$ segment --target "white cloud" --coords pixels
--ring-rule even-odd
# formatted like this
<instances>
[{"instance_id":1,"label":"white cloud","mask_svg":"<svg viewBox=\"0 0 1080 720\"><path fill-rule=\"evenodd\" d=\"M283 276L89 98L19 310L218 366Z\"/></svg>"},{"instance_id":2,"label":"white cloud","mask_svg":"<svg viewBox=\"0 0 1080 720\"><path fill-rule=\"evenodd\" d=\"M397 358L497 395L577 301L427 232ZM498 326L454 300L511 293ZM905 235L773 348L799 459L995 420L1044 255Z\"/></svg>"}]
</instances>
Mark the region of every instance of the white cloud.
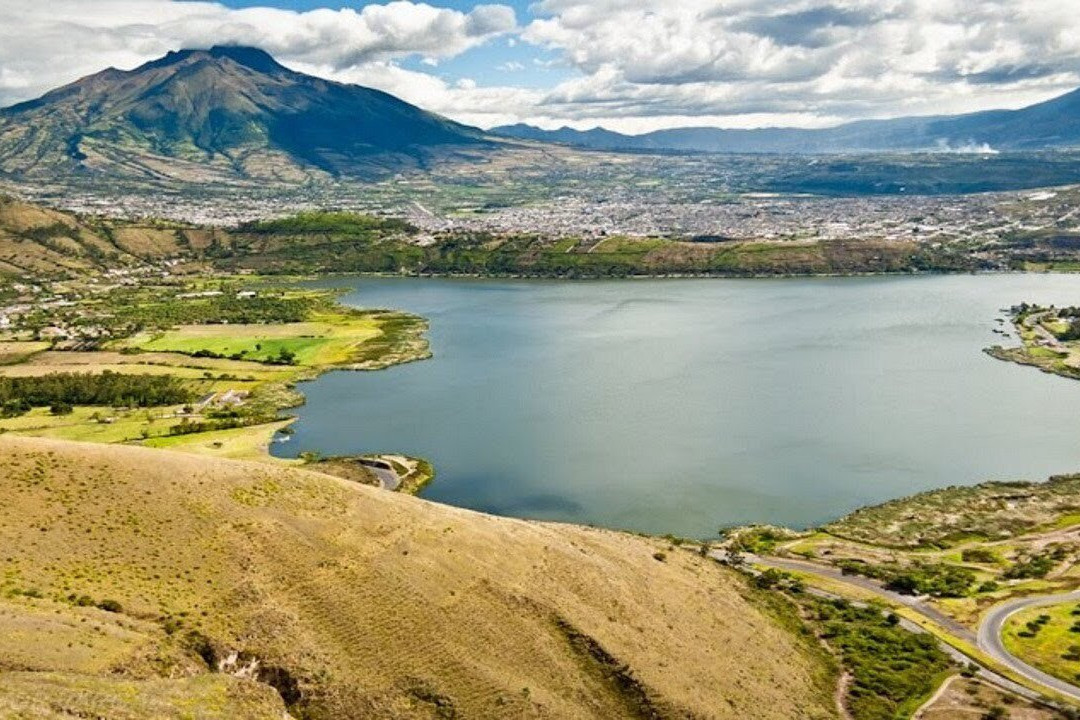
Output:
<instances>
[{"instance_id":1,"label":"white cloud","mask_svg":"<svg viewBox=\"0 0 1080 720\"><path fill-rule=\"evenodd\" d=\"M582 74L548 94L537 114L569 118L635 118L632 124L643 125L641 118L701 118L741 127L750 117L771 125L796 116L806 120L965 111L995 107L1017 107L1080 85L1080 17L1073 0L779 0L639 0L629 4L618 0L542 0L536 8L541 16L526 27L522 39L557 53Z\"/></svg>"},{"instance_id":2,"label":"white cloud","mask_svg":"<svg viewBox=\"0 0 1080 720\"><path fill-rule=\"evenodd\" d=\"M478 5L467 13L420 3L396 1L381 5L368 5L359 11L349 8L300 12L263 7L232 9L212 2L177 2L170 0L55 0L30 4L22 0L0 0L0 104L27 98L110 65L128 68L176 49L224 44L259 46L290 66L300 63L324 66L338 71L366 63L417 55L434 61L452 57L517 28L513 9L502 5Z\"/></svg>"},{"instance_id":3,"label":"white cloud","mask_svg":"<svg viewBox=\"0 0 1080 720\"><path fill-rule=\"evenodd\" d=\"M453 84L427 73L408 70L392 62L376 61L340 71L318 66L297 66L296 69L343 82L358 84L382 90L429 110L471 125L489 127L517 122L520 118L532 116L543 97L543 91L523 88L479 86L473 80L466 78Z\"/></svg>"}]
</instances>

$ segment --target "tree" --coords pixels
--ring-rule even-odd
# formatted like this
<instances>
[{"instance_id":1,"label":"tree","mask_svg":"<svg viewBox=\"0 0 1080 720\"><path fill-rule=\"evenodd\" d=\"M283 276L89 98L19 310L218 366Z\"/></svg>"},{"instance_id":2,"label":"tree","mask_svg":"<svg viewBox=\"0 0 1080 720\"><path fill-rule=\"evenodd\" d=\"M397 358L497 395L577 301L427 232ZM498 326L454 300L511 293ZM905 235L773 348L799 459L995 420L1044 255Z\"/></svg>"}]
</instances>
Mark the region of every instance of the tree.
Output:
<instances>
[{"instance_id":1,"label":"tree","mask_svg":"<svg viewBox=\"0 0 1080 720\"><path fill-rule=\"evenodd\" d=\"M71 415L73 411L73 406L66 402L60 401L58 402L54 402L50 408L50 413L55 416Z\"/></svg>"},{"instance_id":2,"label":"tree","mask_svg":"<svg viewBox=\"0 0 1080 720\"><path fill-rule=\"evenodd\" d=\"M9 418L17 417L22 415L29 411L32 407L26 401L20 398L13 398L4 401L0 409L0 417Z\"/></svg>"}]
</instances>

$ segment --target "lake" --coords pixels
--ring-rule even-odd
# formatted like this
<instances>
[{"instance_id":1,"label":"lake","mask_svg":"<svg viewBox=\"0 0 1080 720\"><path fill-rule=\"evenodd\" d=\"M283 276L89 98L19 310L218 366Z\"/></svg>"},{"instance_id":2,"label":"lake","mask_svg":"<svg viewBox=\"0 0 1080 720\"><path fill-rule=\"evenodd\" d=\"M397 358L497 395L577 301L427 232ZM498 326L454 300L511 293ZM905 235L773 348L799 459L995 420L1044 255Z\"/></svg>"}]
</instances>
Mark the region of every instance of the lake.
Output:
<instances>
[{"instance_id":1,"label":"lake","mask_svg":"<svg viewBox=\"0 0 1080 720\"><path fill-rule=\"evenodd\" d=\"M1044 479L1051 474L1080 471L1080 383L990 358L980 351L1003 340L993 332L1002 309L1021 301L1080 305L1080 275L985 275L764 280L634 280L581 282L391 278L334 278L311 285L350 288L343 301L354 306L404 309L430 318L433 359L376 372L332 372L300 387L308 398L290 442L273 445L274 454L398 452L431 459L439 475L423 496L433 500L499 514L698 537L714 535L721 526L754 522L803 527L828 521L861 506L933 488L992 479Z\"/></svg>"}]
</instances>

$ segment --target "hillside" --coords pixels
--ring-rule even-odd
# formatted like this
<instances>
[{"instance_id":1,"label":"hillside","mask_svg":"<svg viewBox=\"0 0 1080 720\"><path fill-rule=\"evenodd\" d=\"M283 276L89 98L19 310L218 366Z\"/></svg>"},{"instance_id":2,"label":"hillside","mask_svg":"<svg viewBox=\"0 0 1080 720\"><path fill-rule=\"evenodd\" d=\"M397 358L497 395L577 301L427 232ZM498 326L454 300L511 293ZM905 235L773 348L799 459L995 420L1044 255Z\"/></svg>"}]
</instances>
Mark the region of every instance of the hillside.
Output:
<instances>
[{"instance_id":1,"label":"hillside","mask_svg":"<svg viewBox=\"0 0 1080 720\"><path fill-rule=\"evenodd\" d=\"M821 129L778 128L730 129L707 127L671 128L638 135L626 135L601 128L579 131L567 127L550 131L522 124L493 128L492 134L510 138L565 144L589 149L615 151L664 151L755 153L819 153L933 151L950 150L970 151L984 149L1025 151L1080 146L1080 89L1056 98L1014 111L1001 110L952 116L905 117L891 119L858 121Z\"/></svg>"},{"instance_id":2,"label":"hillside","mask_svg":"<svg viewBox=\"0 0 1080 720\"><path fill-rule=\"evenodd\" d=\"M113 179L206 182L270 180L294 183L341 174L364 179L450 157L471 157L492 145L479 130L452 122L376 90L328 81L289 70L260 49L216 46L208 50L183 50L128 71L110 68L50 92L40 98L0 110L0 173L21 179L58 178L67 173Z\"/></svg>"},{"instance_id":3,"label":"hillside","mask_svg":"<svg viewBox=\"0 0 1080 720\"><path fill-rule=\"evenodd\" d=\"M210 244L217 232L212 230L203 230L162 222L132 222L81 217L0 195L0 277L20 278L24 281L69 276L75 274L134 266L175 257L190 257Z\"/></svg>"},{"instance_id":4,"label":"hillside","mask_svg":"<svg viewBox=\"0 0 1080 720\"><path fill-rule=\"evenodd\" d=\"M47 717L280 717L283 702L304 718L589 717L832 718L831 673L826 662L771 611L762 610L738 576L690 553L666 548L666 543L615 532L491 517L377 490L307 471L183 455L159 450L0 437L0 545L0 637L16 641L0 643L0 715Z\"/></svg>"}]
</instances>

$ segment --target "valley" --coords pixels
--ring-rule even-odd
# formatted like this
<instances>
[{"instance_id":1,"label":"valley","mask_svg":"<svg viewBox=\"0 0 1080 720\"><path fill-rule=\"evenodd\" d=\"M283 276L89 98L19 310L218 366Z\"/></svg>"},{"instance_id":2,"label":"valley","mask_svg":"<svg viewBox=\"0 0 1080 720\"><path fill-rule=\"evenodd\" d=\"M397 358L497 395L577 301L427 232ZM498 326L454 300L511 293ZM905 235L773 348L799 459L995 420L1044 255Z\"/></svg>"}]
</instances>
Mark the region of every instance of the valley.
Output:
<instances>
[{"instance_id":1,"label":"valley","mask_svg":"<svg viewBox=\"0 0 1080 720\"><path fill-rule=\"evenodd\" d=\"M1080 716L1080 484L1075 409L1080 403L1080 90L1044 97L1074 77L1060 68L923 57L915 76L891 69L837 106L830 87L875 57L817 77L813 100L781 106L730 91L761 84L781 47L789 86L814 69L817 49L881 20L875 13L824 7L725 18L712 45L637 34L670 9L657 6L619 34L642 53L631 76L591 49L559 55L560 3L451 9L407 2L305 10L164 1L122 26L106 21L120 7L64 10L63 42L116 46L116 64L40 94L38 79L0 57L0 93L19 101L0 110L0 719L441 720L483 718L679 720L1074 720ZM1042 85L1037 103L1004 93L1012 109L843 121L866 96L931 84L930 59L963 98L985 84ZM542 130L517 120L528 103L554 118L584 106L657 131ZM751 128L678 127L713 115L740 105ZM494 85L525 71L562 77L557 91ZM374 76L409 98L418 90L456 120L355 81ZM701 62L658 95L666 71L684 52ZM528 62L472 63L484 47ZM757 127L768 116L810 122L807 127ZM165 41L155 12L176 12Z\"/></svg>"}]
</instances>

